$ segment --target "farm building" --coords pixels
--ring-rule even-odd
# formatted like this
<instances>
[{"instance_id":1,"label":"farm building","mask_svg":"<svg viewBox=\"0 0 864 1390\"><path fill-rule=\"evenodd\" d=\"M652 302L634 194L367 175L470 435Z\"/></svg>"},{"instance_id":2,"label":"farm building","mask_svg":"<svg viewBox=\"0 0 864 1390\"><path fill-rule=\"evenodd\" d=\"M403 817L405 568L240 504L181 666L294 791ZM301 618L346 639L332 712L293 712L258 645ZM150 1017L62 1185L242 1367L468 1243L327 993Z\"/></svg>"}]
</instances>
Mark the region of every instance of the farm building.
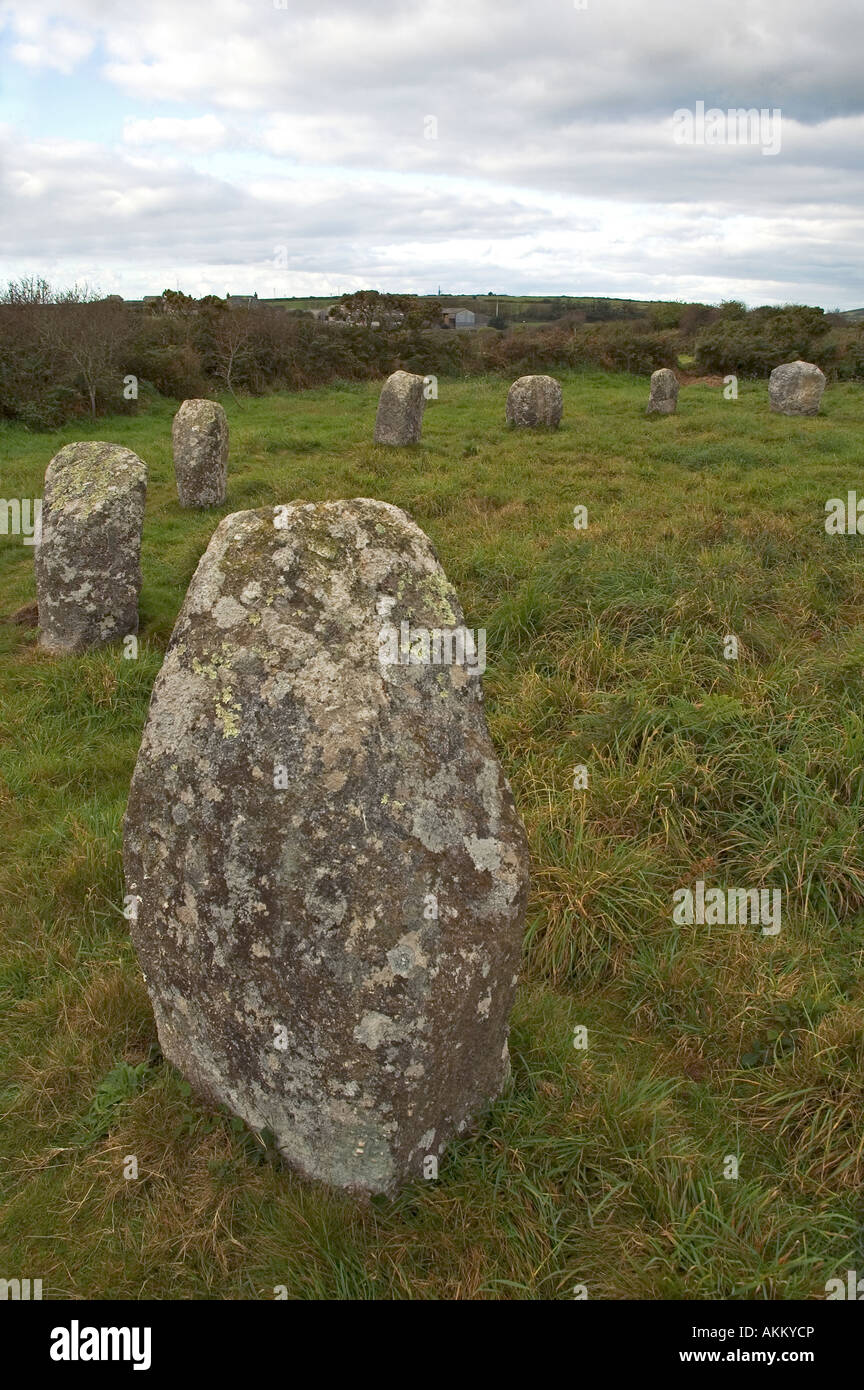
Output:
<instances>
[{"instance_id":1,"label":"farm building","mask_svg":"<svg viewBox=\"0 0 864 1390\"><path fill-rule=\"evenodd\" d=\"M471 329L486 326L489 320L487 315L477 314L466 308L458 306L449 306L441 309L442 326L460 329Z\"/></svg>"}]
</instances>

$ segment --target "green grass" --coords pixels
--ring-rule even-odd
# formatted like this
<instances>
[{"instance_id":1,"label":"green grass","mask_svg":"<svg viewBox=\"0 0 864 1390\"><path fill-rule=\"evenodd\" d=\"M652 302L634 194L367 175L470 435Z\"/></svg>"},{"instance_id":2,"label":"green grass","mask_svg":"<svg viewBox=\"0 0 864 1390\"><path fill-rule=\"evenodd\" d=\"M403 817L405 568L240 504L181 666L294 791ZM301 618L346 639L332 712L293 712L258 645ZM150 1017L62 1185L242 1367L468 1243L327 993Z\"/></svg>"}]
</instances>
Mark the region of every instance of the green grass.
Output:
<instances>
[{"instance_id":1,"label":"green grass","mask_svg":"<svg viewBox=\"0 0 864 1390\"><path fill-rule=\"evenodd\" d=\"M683 388L677 417L646 419L647 381L596 374L564 378L565 418L557 434L509 434L502 423L506 383L491 379L444 381L426 413L423 446L401 452L370 444L378 387L367 384L226 404L232 432L228 506L212 513L182 513L172 485L169 405L43 435L0 429L0 493L39 497L45 465L63 442L96 436L133 447L149 464L139 660L123 660L120 647L59 661L37 653L32 629L0 623L0 1010L0 1275L43 1278L45 1297L269 1298L280 1284L296 1299L569 1299L578 1283L594 1298L823 1298L824 1281L864 1262L860 1193L864 1170L864 700L864 539L824 534L824 501L863 487L864 398L860 386L832 386L817 420L770 416L765 385L744 385L735 403L705 385ZM242 1126L202 1108L156 1050L153 1019L122 916L121 819L152 683L189 579L221 514L278 501L373 496L404 506L430 535L464 602L467 625L488 630L486 689L491 730L531 839L534 867L523 980L513 1021L514 1084L469 1137L451 1145L436 1183L413 1183L394 1200L361 1205L279 1170ZM674 926L671 892L700 878L715 886L783 888L784 928L772 939L752 927ZM33 600L32 549L0 539L1 613ZM727 632L741 641L737 664L722 657ZM725 1155L740 1156L739 1181L723 1179ZM573 507L588 506L588 531L572 528ZM573 767L588 767L588 790L573 790ZM571 1045L577 1023L588 1027L588 1049ZM138 1180L123 1179L127 1155L138 1158Z\"/></svg>"}]
</instances>

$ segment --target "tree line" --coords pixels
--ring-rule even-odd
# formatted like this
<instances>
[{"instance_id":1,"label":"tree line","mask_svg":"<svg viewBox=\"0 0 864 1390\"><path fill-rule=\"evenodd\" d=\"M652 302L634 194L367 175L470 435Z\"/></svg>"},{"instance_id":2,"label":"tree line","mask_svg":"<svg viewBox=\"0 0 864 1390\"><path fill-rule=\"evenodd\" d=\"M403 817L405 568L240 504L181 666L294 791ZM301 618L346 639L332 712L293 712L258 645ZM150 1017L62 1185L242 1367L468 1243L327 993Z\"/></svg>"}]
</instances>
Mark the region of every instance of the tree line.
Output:
<instances>
[{"instance_id":1,"label":"tree line","mask_svg":"<svg viewBox=\"0 0 864 1390\"><path fill-rule=\"evenodd\" d=\"M687 365L690 370L758 376L793 358L815 359L833 377L864 377L864 328L806 306L747 308L733 300L718 307L693 304L650 304L622 319L620 303L569 309L550 322L526 326L495 322L487 329L463 333L441 328L440 305L413 297L362 291L341 297L324 323L301 311L166 290L158 299L138 305L80 287L58 292L40 277L11 282L0 294L0 416L36 429L54 428L75 417L140 409L154 393L174 400L225 393L235 396L378 378L398 369L439 376L495 372L519 374L590 366L645 375L659 367Z\"/></svg>"}]
</instances>

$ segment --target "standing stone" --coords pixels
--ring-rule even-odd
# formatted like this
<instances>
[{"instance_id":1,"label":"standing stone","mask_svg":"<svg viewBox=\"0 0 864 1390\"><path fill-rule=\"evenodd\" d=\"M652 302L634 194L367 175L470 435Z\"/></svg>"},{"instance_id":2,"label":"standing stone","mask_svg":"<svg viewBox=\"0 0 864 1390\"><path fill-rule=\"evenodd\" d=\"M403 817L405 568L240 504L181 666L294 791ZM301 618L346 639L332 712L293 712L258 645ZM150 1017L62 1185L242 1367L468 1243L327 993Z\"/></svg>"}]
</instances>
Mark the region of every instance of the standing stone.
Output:
<instances>
[{"instance_id":1,"label":"standing stone","mask_svg":"<svg viewBox=\"0 0 864 1390\"><path fill-rule=\"evenodd\" d=\"M180 505L184 507L207 507L221 505L226 498L229 433L227 417L221 405L208 399L188 399L182 403L173 420L172 437L176 482Z\"/></svg>"},{"instance_id":2,"label":"standing stone","mask_svg":"<svg viewBox=\"0 0 864 1390\"><path fill-rule=\"evenodd\" d=\"M817 415L827 378L815 364L797 360L791 363L780 365L771 372L769 380L769 398L771 411L788 415Z\"/></svg>"},{"instance_id":3,"label":"standing stone","mask_svg":"<svg viewBox=\"0 0 864 1390\"><path fill-rule=\"evenodd\" d=\"M389 376L382 389L377 409L374 433L374 442L390 445L405 446L420 441L423 415L426 402L423 377L400 370Z\"/></svg>"},{"instance_id":4,"label":"standing stone","mask_svg":"<svg viewBox=\"0 0 864 1390\"><path fill-rule=\"evenodd\" d=\"M516 380L509 389L506 404L506 419L508 424L515 427L556 429L559 425L563 410L563 395L560 383L553 377L546 375L527 375Z\"/></svg>"},{"instance_id":5,"label":"standing stone","mask_svg":"<svg viewBox=\"0 0 864 1390\"><path fill-rule=\"evenodd\" d=\"M646 413L672 414L676 412L679 389L679 385L676 375L671 369L661 368L653 373L650 380L650 394Z\"/></svg>"},{"instance_id":6,"label":"standing stone","mask_svg":"<svg viewBox=\"0 0 864 1390\"><path fill-rule=\"evenodd\" d=\"M79 652L137 632L141 578L140 553L148 468L134 452L120 446L102 442L81 442L67 445L56 454L46 470L42 511L42 537L34 556L41 647L53 653Z\"/></svg>"},{"instance_id":7,"label":"standing stone","mask_svg":"<svg viewBox=\"0 0 864 1390\"><path fill-rule=\"evenodd\" d=\"M192 580L152 696L125 820L125 869L135 917L130 929L152 999L162 1050L205 1100L226 1105L256 1131L270 1130L283 1157L307 1175L358 1192L389 1192L425 1168L503 1086L509 1074L507 1027L519 966L527 876L526 840L486 728L478 661L458 656L463 612L427 537L403 511L382 502L360 499L269 508L232 514L219 524Z\"/></svg>"}]
</instances>

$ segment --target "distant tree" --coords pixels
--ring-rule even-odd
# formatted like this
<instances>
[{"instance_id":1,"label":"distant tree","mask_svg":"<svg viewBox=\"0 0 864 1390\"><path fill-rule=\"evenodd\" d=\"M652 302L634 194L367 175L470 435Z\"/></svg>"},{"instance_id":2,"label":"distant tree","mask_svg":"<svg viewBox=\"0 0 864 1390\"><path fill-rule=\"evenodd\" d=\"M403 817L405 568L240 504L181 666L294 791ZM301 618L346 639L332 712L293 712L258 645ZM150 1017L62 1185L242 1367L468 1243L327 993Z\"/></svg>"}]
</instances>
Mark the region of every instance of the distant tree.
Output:
<instances>
[{"instance_id":1,"label":"distant tree","mask_svg":"<svg viewBox=\"0 0 864 1390\"><path fill-rule=\"evenodd\" d=\"M407 304L403 297L382 293L375 290L362 290L349 294L343 295L331 309L329 318L360 326L370 327L375 324L382 328L394 327L405 319Z\"/></svg>"},{"instance_id":2,"label":"distant tree","mask_svg":"<svg viewBox=\"0 0 864 1390\"><path fill-rule=\"evenodd\" d=\"M646 306L647 320L652 328L661 331L678 327L683 306L678 302L659 302Z\"/></svg>"},{"instance_id":3,"label":"distant tree","mask_svg":"<svg viewBox=\"0 0 864 1390\"><path fill-rule=\"evenodd\" d=\"M57 391L69 396L81 391L87 401L92 415L96 416L100 399L117 398L122 380L122 356L131 334L131 317L120 296L103 297L87 285L77 285L65 290L54 290L43 277L31 277L9 283L0 300L18 314L18 334L22 349L25 341L36 373L47 371L54 376ZM34 395L38 393L34 379Z\"/></svg>"},{"instance_id":4,"label":"distant tree","mask_svg":"<svg viewBox=\"0 0 864 1390\"><path fill-rule=\"evenodd\" d=\"M209 350L207 356L208 369L215 378L223 382L236 401L235 385L239 374L248 372L252 364L252 347L256 328L259 321L260 311L253 311L245 307L228 308L226 312L214 314L209 325Z\"/></svg>"},{"instance_id":5,"label":"distant tree","mask_svg":"<svg viewBox=\"0 0 864 1390\"><path fill-rule=\"evenodd\" d=\"M735 320L745 318L747 313L746 305L742 301L734 300L722 301L719 307L719 315L721 319L726 320L732 319Z\"/></svg>"},{"instance_id":6,"label":"distant tree","mask_svg":"<svg viewBox=\"0 0 864 1390\"><path fill-rule=\"evenodd\" d=\"M442 323L442 313L441 308L437 303L418 299L403 298L402 302L404 306L404 327L411 329L421 329L425 327L440 327Z\"/></svg>"},{"instance_id":7,"label":"distant tree","mask_svg":"<svg viewBox=\"0 0 864 1390\"><path fill-rule=\"evenodd\" d=\"M100 400L117 399L124 372L124 351L131 341L132 331L131 315L122 300L94 298L86 288L80 292L77 288L46 307L41 316L40 329L44 340L57 350L68 365L72 379L80 385L86 395L91 415L95 417Z\"/></svg>"},{"instance_id":8,"label":"distant tree","mask_svg":"<svg viewBox=\"0 0 864 1390\"><path fill-rule=\"evenodd\" d=\"M0 292L0 303L20 307L27 307L52 303L56 301L56 295L49 283L42 277L26 277L18 281L9 281L5 291Z\"/></svg>"},{"instance_id":9,"label":"distant tree","mask_svg":"<svg viewBox=\"0 0 864 1390\"><path fill-rule=\"evenodd\" d=\"M179 290L165 289L162 293L160 300L155 302L152 307L155 312L160 312L171 316L191 318L198 312L199 301ZM212 296L207 298L216 298Z\"/></svg>"},{"instance_id":10,"label":"distant tree","mask_svg":"<svg viewBox=\"0 0 864 1390\"><path fill-rule=\"evenodd\" d=\"M691 338L699 328L705 327L718 317L718 310L710 306L698 303L693 303L685 306L681 312L678 322L678 327L683 336Z\"/></svg>"}]
</instances>

